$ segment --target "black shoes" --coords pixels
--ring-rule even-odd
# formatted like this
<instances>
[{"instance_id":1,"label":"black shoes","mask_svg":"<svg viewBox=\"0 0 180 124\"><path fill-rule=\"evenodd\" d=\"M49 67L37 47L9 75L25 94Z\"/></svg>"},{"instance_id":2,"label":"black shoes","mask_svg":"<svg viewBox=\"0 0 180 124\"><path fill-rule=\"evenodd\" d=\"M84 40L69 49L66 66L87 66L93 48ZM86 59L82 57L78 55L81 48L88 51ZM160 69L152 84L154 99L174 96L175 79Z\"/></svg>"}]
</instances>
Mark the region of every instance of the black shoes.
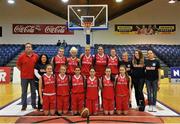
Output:
<instances>
[{"instance_id":1,"label":"black shoes","mask_svg":"<svg viewBox=\"0 0 180 124\"><path fill-rule=\"evenodd\" d=\"M26 111L26 107L22 106L21 112L22 111Z\"/></svg>"}]
</instances>

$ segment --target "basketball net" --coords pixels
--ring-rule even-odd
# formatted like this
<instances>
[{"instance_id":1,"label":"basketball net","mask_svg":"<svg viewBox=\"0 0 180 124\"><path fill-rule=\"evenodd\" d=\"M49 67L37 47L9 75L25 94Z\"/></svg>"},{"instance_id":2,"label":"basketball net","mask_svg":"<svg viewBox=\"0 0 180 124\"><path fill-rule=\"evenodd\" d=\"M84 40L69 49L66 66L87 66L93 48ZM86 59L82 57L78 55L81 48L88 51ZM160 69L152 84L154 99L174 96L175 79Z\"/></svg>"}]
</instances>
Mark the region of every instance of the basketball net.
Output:
<instances>
[{"instance_id":1,"label":"basketball net","mask_svg":"<svg viewBox=\"0 0 180 124\"><path fill-rule=\"evenodd\" d=\"M84 24L84 31L86 35L90 35L91 32L91 28L92 22L86 22L82 23Z\"/></svg>"}]
</instances>

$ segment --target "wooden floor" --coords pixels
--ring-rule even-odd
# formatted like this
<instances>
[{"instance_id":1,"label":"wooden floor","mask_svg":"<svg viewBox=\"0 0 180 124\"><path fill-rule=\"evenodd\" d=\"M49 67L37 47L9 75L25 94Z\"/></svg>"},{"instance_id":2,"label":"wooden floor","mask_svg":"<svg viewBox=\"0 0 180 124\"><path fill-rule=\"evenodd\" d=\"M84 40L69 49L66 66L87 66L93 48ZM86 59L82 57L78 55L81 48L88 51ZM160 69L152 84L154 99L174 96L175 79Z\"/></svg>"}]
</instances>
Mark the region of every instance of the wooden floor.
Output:
<instances>
[{"instance_id":1,"label":"wooden floor","mask_svg":"<svg viewBox=\"0 0 180 124\"><path fill-rule=\"evenodd\" d=\"M159 92L158 93L158 100L164 104L170 107L174 110L180 113L180 84L171 84L168 79L164 79L162 80L161 81L161 87ZM0 84L0 108L19 98L20 98L21 94L21 89L20 84ZM166 123L180 123L180 117L161 117L162 120ZM19 117L0 117L0 123L12 123L16 121Z\"/></svg>"}]
</instances>

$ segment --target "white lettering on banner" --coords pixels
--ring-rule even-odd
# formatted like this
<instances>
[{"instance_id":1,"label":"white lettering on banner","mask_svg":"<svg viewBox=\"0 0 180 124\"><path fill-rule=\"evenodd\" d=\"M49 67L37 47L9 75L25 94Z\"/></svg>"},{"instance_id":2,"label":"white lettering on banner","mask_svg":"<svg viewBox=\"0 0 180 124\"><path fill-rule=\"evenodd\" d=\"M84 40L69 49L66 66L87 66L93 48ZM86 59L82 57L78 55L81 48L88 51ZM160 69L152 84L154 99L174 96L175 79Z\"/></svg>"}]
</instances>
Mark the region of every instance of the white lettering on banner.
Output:
<instances>
[{"instance_id":1,"label":"white lettering on banner","mask_svg":"<svg viewBox=\"0 0 180 124\"><path fill-rule=\"evenodd\" d=\"M7 72L0 72L0 83L1 81L4 82L6 81L6 79L5 79L7 74L5 73Z\"/></svg>"},{"instance_id":2,"label":"white lettering on banner","mask_svg":"<svg viewBox=\"0 0 180 124\"><path fill-rule=\"evenodd\" d=\"M73 32L68 30L66 25L60 24L62 25L56 24L13 24L13 34L65 34L72 35L75 33Z\"/></svg>"},{"instance_id":3,"label":"white lettering on banner","mask_svg":"<svg viewBox=\"0 0 180 124\"><path fill-rule=\"evenodd\" d=\"M14 32L18 33L16 32L27 33L33 33L35 28L36 27L31 25L29 26L25 26L25 27L21 25L17 25L14 29Z\"/></svg>"},{"instance_id":4,"label":"white lettering on banner","mask_svg":"<svg viewBox=\"0 0 180 124\"><path fill-rule=\"evenodd\" d=\"M179 78L180 74L179 70L173 70L173 74L174 76L178 76Z\"/></svg>"},{"instance_id":5,"label":"white lettering on banner","mask_svg":"<svg viewBox=\"0 0 180 124\"><path fill-rule=\"evenodd\" d=\"M66 31L66 27L64 26L55 26L57 27L51 26L47 26L45 29L45 33L64 33Z\"/></svg>"}]
</instances>

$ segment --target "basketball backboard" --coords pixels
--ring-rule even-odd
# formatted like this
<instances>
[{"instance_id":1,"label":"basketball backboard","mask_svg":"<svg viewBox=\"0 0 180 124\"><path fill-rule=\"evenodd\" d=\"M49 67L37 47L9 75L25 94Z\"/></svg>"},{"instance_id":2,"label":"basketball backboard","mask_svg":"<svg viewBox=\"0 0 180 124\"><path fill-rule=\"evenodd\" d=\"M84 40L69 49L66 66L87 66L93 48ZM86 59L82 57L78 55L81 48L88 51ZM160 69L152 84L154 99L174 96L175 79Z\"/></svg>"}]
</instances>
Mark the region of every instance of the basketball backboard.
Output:
<instances>
[{"instance_id":1,"label":"basketball backboard","mask_svg":"<svg viewBox=\"0 0 180 124\"><path fill-rule=\"evenodd\" d=\"M91 24L90 28L92 29L90 30L107 30L108 28L108 6L106 5L68 5L68 29L71 30L84 30L85 26L86 26L85 24L90 22Z\"/></svg>"}]
</instances>

